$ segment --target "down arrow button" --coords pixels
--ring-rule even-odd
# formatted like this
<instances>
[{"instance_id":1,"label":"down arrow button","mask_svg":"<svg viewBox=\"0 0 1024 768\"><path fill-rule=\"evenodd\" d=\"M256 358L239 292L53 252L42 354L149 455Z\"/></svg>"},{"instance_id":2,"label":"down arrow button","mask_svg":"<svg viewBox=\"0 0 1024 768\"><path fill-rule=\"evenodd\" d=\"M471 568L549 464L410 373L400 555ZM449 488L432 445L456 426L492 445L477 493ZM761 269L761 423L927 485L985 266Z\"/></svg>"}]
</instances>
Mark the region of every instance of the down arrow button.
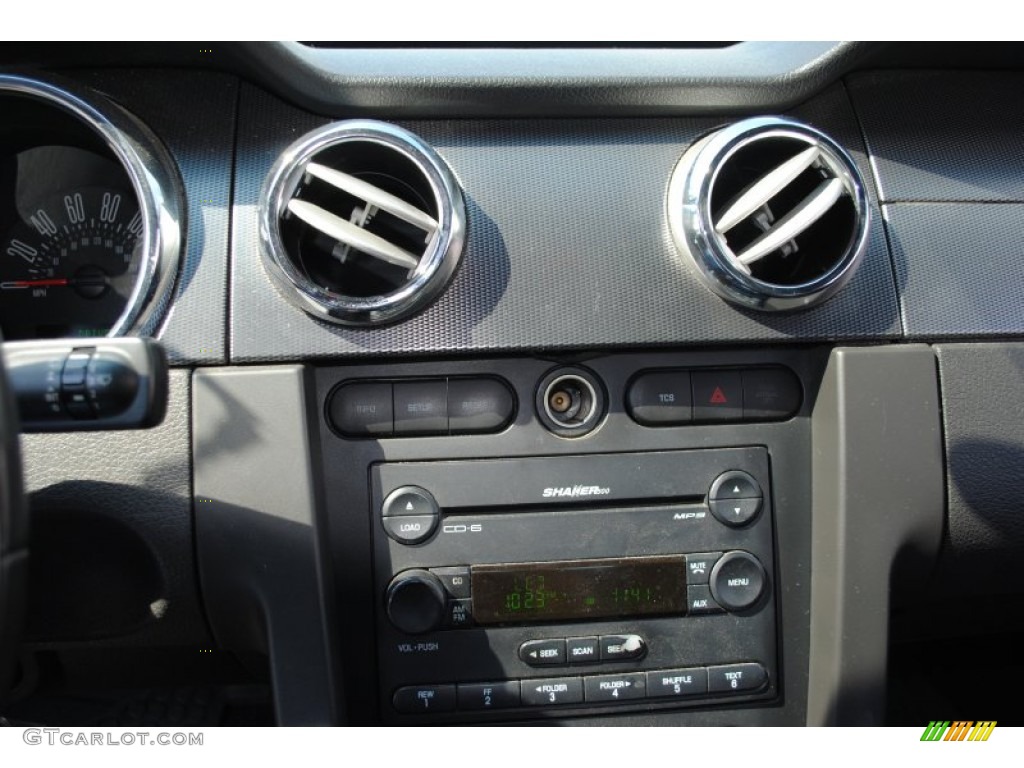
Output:
<instances>
[{"instance_id":1,"label":"down arrow button","mask_svg":"<svg viewBox=\"0 0 1024 768\"><path fill-rule=\"evenodd\" d=\"M709 506L712 513L723 524L733 527L739 527L747 525L754 521L760 513L763 502L763 493L757 481L748 473L737 470L733 470L721 474L712 485L709 494Z\"/></svg>"}]
</instances>

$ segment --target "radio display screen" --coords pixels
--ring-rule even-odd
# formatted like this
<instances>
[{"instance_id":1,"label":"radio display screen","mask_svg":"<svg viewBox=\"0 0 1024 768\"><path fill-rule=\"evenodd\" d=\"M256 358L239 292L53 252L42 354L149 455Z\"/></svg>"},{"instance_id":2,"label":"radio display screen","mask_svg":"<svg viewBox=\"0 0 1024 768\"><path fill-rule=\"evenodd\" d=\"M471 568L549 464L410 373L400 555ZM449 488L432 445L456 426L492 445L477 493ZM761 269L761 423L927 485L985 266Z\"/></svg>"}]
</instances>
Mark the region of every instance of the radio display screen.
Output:
<instances>
[{"instance_id":1,"label":"radio display screen","mask_svg":"<svg viewBox=\"0 0 1024 768\"><path fill-rule=\"evenodd\" d=\"M478 625L511 624L557 621L590 620L647 615L677 615L686 613L686 568L684 555L561 561L536 563L477 565L471 567L471 584L473 619Z\"/></svg>"}]
</instances>

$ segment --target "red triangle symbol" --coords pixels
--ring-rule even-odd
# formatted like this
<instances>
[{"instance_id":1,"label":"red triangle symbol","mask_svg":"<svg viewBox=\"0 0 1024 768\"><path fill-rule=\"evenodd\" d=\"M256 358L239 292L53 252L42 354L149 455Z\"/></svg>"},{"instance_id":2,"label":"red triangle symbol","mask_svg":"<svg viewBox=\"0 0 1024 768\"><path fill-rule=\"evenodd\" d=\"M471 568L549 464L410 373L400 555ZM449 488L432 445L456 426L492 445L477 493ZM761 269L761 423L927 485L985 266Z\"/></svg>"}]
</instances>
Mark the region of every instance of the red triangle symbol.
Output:
<instances>
[{"instance_id":1,"label":"red triangle symbol","mask_svg":"<svg viewBox=\"0 0 1024 768\"><path fill-rule=\"evenodd\" d=\"M728 401L726 396L720 387L716 387L713 392L710 398L710 404L726 404Z\"/></svg>"}]
</instances>

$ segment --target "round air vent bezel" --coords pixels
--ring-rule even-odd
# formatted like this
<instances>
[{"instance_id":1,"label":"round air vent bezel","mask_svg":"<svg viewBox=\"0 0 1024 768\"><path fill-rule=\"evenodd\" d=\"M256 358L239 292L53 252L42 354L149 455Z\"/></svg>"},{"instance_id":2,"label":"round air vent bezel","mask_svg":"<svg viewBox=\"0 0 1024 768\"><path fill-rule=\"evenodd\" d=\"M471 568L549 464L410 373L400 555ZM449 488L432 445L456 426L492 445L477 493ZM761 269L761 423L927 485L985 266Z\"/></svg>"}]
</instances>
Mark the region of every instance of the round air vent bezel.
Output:
<instances>
[{"instance_id":1,"label":"round air vent bezel","mask_svg":"<svg viewBox=\"0 0 1024 768\"><path fill-rule=\"evenodd\" d=\"M724 127L698 141L683 154L673 170L666 198L669 228L677 249L688 256L709 288L724 299L747 308L771 311L789 311L814 306L835 295L851 279L864 257L871 220L870 209L863 180L855 163L839 145L820 130L791 118L767 116L746 119ZM808 281L789 285L767 282L754 276L741 264L716 229L711 209L712 193L722 168L737 152L765 139L787 139L819 147L819 158L841 183L853 206L856 218L848 246L828 271Z\"/></svg>"},{"instance_id":2,"label":"round air vent bezel","mask_svg":"<svg viewBox=\"0 0 1024 768\"><path fill-rule=\"evenodd\" d=\"M285 150L270 170L260 198L260 228L261 250L266 271L284 297L298 308L319 319L338 324L362 326L384 324L403 319L425 307L443 291L454 274L461 258L466 236L466 213L461 190L447 164L429 145L413 133L393 124L371 120L347 120L330 124L306 134ZM284 244L280 222L307 173L306 168L320 152L346 143L372 143L399 153L422 173L433 195L438 215L436 231L405 284L390 293L371 296L348 296L317 284L293 260Z\"/></svg>"}]
</instances>

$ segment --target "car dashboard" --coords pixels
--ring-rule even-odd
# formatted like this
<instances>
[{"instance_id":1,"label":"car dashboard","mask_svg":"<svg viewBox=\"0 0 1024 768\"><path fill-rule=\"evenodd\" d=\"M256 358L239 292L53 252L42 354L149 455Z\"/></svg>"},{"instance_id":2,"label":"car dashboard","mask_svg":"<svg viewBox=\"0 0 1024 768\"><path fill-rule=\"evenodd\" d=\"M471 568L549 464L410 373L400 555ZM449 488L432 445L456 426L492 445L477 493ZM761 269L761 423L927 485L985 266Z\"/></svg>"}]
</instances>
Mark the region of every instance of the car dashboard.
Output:
<instances>
[{"instance_id":1,"label":"car dashboard","mask_svg":"<svg viewBox=\"0 0 1024 768\"><path fill-rule=\"evenodd\" d=\"M860 725L909 724L1001 700L1005 681L1020 674L1024 471L1024 270L1019 254L1024 212L1020 46L744 42L605 47L370 46L294 43L11 45L0 62L0 326L8 348L41 340L66 345L59 381L33 405L53 430L20 437L30 517L25 625L16 674L1 715L20 723L364 725ZM122 337L155 338L166 357L166 413L144 429L75 433L64 428L120 407L102 389L104 342ZM1006 698L1000 724L1020 715Z\"/></svg>"}]
</instances>

